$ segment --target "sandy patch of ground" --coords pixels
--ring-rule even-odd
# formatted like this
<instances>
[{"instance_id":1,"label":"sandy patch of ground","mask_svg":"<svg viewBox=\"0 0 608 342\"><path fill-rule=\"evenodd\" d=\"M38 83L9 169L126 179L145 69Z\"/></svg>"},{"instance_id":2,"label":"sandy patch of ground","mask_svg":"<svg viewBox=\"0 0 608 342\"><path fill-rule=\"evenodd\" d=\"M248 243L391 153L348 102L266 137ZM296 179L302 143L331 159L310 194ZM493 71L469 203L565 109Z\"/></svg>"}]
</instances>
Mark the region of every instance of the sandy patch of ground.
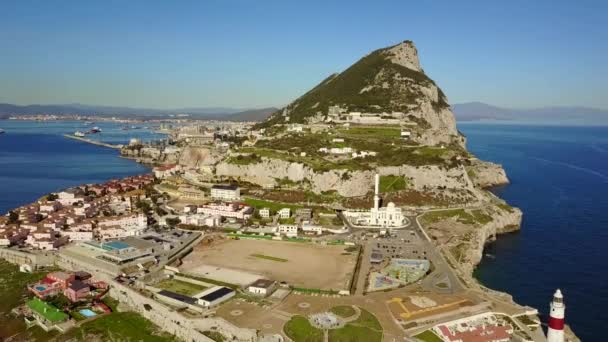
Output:
<instances>
[{"instance_id":1,"label":"sandy patch of ground","mask_svg":"<svg viewBox=\"0 0 608 342\"><path fill-rule=\"evenodd\" d=\"M196 273L197 269L209 272L215 269L227 274L229 269L243 272L243 280L236 283L245 283L257 275L278 281L284 281L295 287L330 290L340 290L349 288L356 261L356 254L346 253L344 246L325 246L307 243L255 240L244 240L230 240L216 241L209 245L199 246L183 260L182 271L190 273ZM253 255L263 255L271 258L260 258ZM200 275L212 278L211 274L205 275Z\"/></svg>"}]
</instances>

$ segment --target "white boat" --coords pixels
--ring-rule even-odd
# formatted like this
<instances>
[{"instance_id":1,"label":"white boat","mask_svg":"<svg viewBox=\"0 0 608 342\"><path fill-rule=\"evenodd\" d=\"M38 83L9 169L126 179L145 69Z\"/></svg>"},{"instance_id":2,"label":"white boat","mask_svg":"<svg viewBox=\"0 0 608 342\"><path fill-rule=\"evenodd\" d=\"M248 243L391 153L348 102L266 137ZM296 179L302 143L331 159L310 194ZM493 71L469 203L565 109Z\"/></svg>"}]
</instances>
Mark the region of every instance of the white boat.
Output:
<instances>
[{"instance_id":1,"label":"white boat","mask_svg":"<svg viewBox=\"0 0 608 342\"><path fill-rule=\"evenodd\" d=\"M0 128L0 134L4 134L6 132L4 130Z\"/></svg>"},{"instance_id":2,"label":"white boat","mask_svg":"<svg viewBox=\"0 0 608 342\"><path fill-rule=\"evenodd\" d=\"M85 135L86 134L80 131L76 131L74 134L74 136L80 137L84 137Z\"/></svg>"}]
</instances>

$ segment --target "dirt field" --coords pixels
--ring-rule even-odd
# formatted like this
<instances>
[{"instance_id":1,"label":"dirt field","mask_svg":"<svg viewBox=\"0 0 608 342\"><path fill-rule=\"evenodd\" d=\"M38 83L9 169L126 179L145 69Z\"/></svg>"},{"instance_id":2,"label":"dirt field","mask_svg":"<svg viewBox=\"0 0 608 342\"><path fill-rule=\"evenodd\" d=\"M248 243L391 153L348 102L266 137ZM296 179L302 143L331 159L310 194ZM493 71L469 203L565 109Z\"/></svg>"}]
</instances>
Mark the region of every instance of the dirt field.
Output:
<instances>
[{"instance_id":1,"label":"dirt field","mask_svg":"<svg viewBox=\"0 0 608 342\"><path fill-rule=\"evenodd\" d=\"M254 240L223 240L214 242L210 245L198 245L192 253L183 260L182 270L191 273L196 273L198 268L207 269L211 266L224 269L231 269L259 275L278 281L284 281L293 286L313 289L338 290L348 289L356 261L356 254L346 253L344 246L324 246L306 243ZM260 254L269 258L259 257Z\"/></svg>"}]
</instances>

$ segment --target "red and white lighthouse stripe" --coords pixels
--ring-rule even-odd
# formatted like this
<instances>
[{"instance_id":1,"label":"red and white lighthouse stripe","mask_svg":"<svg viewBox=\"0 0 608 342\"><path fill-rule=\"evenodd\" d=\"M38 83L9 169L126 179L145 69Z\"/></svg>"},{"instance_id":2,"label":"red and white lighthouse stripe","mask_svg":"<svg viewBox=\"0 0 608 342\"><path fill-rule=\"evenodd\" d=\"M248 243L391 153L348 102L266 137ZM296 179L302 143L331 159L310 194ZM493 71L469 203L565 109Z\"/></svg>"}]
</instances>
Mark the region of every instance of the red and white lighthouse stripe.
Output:
<instances>
[{"instance_id":1,"label":"red and white lighthouse stripe","mask_svg":"<svg viewBox=\"0 0 608 342\"><path fill-rule=\"evenodd\" d=\"M550 342L564 342L564 329L565 307L561 290L557 289L554 295L553 300L550 305L550 315L548 324L547 341Z\"/></svg>"}]
</instances>

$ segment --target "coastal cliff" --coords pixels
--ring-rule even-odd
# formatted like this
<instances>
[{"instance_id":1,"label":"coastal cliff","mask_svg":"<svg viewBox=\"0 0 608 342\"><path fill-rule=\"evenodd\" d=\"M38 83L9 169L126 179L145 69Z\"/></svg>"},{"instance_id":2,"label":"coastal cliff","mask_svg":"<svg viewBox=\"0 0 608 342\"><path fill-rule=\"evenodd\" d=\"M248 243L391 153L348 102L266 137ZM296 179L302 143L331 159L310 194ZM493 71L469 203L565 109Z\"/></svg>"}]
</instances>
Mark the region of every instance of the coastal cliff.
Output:
<instances>
[{"instance_id":1,"label":"coastal cliff","mask_svg":"<svg viewBox=\"0 0 608 342\"><path fill-rule=\"evenodd\" d=\"M485 245L495 239L500 234L514 232L520 229L523 214L521 210L511 207L504 203L493 203L481 207L469 209L464 208L430 211L422 216L422 222L429 235L438 245L445 246L447 250L466 273L471 274L482 258Z\"/></svg>"},{"instance_id":2,"label":"coastal cliff","mask_svg":"<svg viewBox=\"0 0 608 342\"><path fill-rule=\"evenodd\" d=\"M503 169L501 165L486 161L474 160L467 168L467 173L477 187L484 188L509 184L509 180L504 169Z\"/></svg>"}]
</instances>

